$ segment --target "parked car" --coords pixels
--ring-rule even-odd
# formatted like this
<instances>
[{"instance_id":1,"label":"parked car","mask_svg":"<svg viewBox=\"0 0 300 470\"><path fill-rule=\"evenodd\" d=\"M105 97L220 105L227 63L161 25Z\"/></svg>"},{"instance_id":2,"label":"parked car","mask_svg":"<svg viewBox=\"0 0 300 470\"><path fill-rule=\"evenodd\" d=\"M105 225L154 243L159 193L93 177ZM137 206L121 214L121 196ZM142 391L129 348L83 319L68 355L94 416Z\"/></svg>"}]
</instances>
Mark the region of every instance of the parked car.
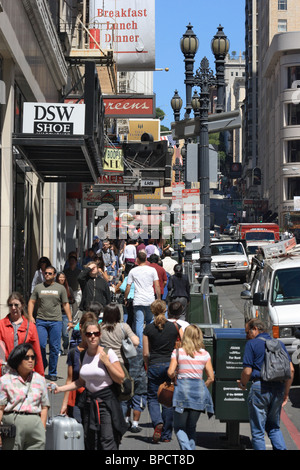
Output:
<instances>
[{"instance_id":1,"label":"parked car","mask_svg":"<svg viewBox=\"0 0 300 470\"><path fill-rule=\"evenodd\" d=\"M230 278L239 279L243 282L247 281L247 276L249 272L249 264L247 255L243 243L236 241L227 241L220 241L211 243L211 252L212 256L211 265L211 271L215 279L223 279Z\"/></svg>"},{"instance_id":2,"label":"parked car","mask_svg":"<svg viewBox=\"0 0 300 470\"><path fill-rule=\"evenodd\" d=\"M229 235L229 231L231 226L233 225L229 224L224 228L224 229L223 233Z\"/></svg>"}]
</instances>

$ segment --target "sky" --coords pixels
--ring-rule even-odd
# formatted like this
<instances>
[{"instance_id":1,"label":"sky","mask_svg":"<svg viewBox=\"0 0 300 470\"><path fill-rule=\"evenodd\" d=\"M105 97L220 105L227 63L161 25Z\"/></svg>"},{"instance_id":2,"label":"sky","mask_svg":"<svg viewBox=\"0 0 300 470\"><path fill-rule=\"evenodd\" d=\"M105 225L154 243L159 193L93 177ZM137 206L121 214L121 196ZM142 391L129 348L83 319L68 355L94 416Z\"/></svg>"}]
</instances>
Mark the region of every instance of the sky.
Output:
<instances>
[{"instance_id":1,"label":"sky","mask_svg":"<svg viewBox=\"0 0 300 470\"><path fill-rule=\"evenodd\" d=\"M166 115L161 124L171 129L170 123L174 121L172 108L170 102L176 88L183 101L180 118L183 119L185 102L185 88L184 81L185 77L184 58L180 48L180 39L185 32L189 23L193 26L193 30L199 40L199 48L195 57L194 72L199 68L202 59L205 55L210 63L210 68L215 72L214 58L210 46L211 40L217 32L217 27L221 24L230 42L230 48L229 53L236 51L237 55L245 50L245 0L155 0L155 32L156 68L169 68L169 71L154 71L154 79L153 90L156 95L156 106L162 109Z\"/></svg>"}]
</instances>

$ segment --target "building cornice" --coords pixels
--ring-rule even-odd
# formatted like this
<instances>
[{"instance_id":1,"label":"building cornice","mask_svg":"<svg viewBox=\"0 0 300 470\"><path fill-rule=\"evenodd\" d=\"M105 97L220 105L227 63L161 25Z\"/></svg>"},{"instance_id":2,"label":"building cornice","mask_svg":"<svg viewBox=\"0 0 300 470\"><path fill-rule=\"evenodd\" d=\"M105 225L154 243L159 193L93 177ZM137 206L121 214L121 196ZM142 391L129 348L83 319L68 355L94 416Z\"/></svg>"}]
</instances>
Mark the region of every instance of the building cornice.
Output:
<instances>
[{"instance_id":1,"label":"building cornice","mask_svg":"<svg viewBox=\"0 0 300 470\"><path fill-rule=\"evenodd\" d=\"M263 65L263 77L267 78L270 77L278 61L281 56L287 53L291 54L300 53L300 31L296 31L292 32L288 32L280 33L275 35L268 49L264 58Z\"/></svg>"}]
</instances>

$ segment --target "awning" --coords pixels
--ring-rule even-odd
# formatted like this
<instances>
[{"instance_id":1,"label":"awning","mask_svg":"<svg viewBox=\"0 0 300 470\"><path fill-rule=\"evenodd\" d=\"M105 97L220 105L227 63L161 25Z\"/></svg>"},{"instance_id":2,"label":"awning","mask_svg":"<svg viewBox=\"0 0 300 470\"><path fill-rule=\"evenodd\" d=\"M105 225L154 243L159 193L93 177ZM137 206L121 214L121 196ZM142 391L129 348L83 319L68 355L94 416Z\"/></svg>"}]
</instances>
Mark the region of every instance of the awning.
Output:
<instances>
[{"instance_id":1,"label":"awning","mask_svg":"<svg viewBox=\"0 0 300 470\"><path fill-rule=\"evenodd\" d=\"M92 137L71 135L51 135L13 134L13 144L18 151L26 161L27 163L43 182L96 182L102 171L102 159L100 154L100 150Z\"/></svg>"}]
</instances>

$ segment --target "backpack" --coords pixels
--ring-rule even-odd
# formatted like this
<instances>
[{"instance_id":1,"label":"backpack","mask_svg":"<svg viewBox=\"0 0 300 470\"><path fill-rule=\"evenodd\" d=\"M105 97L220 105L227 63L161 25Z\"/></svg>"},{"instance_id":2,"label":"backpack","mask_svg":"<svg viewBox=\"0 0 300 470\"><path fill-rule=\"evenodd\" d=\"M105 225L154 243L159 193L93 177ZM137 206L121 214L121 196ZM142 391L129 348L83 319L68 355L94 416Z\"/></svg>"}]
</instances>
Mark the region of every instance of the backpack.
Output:
<instances>
[{"instance_id":1,"label":"backpack","mask_svg":"<svg viewBox=\"0 0 300 470\"><path fill-rule=\"evenodd\" d=\"M275 339L268 339L261 337L259 338L265 341L265 355L263 363L261 369L260 374L262 381L272 382L276 382L285 381L291 378L290 365L290 359L288 355L282 346L279 340Z\"/></svg>"}]
</instances>

